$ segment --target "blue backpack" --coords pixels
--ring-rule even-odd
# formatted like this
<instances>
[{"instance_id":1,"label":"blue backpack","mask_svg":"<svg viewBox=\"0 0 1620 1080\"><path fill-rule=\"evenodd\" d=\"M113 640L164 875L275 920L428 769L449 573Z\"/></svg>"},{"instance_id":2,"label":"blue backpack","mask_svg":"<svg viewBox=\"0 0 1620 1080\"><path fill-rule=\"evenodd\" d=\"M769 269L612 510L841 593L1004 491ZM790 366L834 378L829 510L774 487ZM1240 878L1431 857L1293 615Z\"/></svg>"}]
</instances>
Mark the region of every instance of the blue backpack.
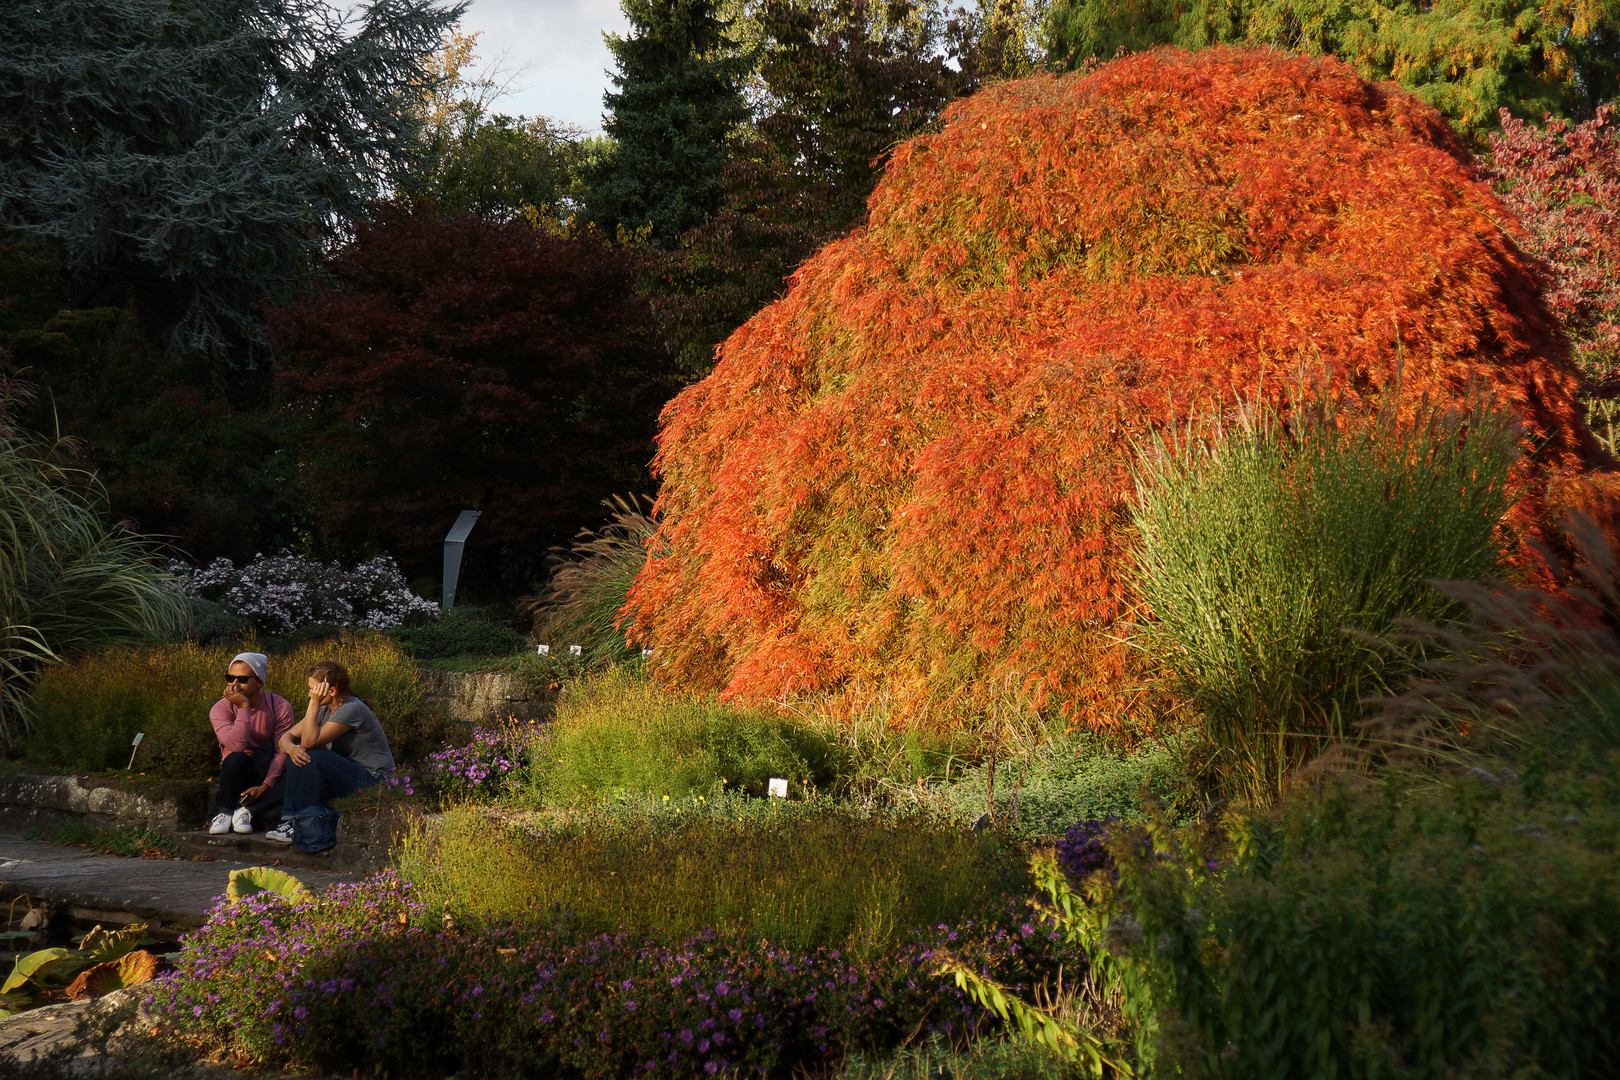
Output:
<instances>
[{"instance_id":1,"label":"blue backpack","mask_svg":"<svg viewBox=\"0 0 1620 1080\"><path fill-rule=\"evenodd\" d=\"M298 851L309 854L324 852L335 846L337 839L337 828L341 813L324 807L316 806L303 809L293 816L293 844Z\"/></svg>"}]
</instances>

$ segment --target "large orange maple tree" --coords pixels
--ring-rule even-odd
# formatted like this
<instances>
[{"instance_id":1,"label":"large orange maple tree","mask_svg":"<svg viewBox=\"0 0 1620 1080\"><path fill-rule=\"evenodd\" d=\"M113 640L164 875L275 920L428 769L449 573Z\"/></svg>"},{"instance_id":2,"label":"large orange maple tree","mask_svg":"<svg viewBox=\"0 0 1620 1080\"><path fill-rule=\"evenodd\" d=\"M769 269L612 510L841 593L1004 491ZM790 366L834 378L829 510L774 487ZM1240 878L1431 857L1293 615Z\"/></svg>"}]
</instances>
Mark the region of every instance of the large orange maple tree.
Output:
<instances>
[{"instance_id":1,"label":"large orange maple tree","mask_svg":"<svg viewBox=\"0 0 1620 1080\"><path fill-rule=\"evenodd\" d=\"M660 435L661 527L627 610L665 680L753 701L820 693L942 723L968 719L1009 693L1098 725L1128 712L1129 660L1116 629L1131 607L1130 467L1142 439L1177 416L1258 396L1281 402L1305 379L1323 380L1352 401L1392 393L1462 398L1480 383L1521 414L1536 449L1532 517L1551 477L1573 477L1601 454L1577 411L1567 343L1540 294L1540 269L1511 239L1518 226L1476 174L1471 156L1439 114L1391 84L1370 85L1341 62L1259 49L1142 53L1078 75L1007 82L952 105L941 130L900 145L870 203L870 224L828 245L796 271L789 293L729 337L712 374L665 407Z\"/></svg>"}]
</instances>

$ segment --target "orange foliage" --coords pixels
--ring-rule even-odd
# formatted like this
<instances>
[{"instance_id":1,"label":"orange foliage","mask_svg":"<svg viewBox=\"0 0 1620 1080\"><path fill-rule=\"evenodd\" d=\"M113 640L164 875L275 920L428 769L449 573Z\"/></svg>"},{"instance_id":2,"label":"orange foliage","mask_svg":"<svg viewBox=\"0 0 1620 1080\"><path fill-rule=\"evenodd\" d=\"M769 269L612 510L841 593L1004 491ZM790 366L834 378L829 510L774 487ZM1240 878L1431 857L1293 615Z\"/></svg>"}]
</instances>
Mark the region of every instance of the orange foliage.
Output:
<instances>
[{"instance_id":1,"label":"orange foliage","mask_svg":"<svg viewBox=\"0 0 1620 1080\"><path fill-rule=\"evenodd\" d=\"M943 130L900 145L870 203L870 224L823 249L796 272L789 293L727 340L712 375L679 395L662 413L660 534L629 602L636 636L657 649L661 674L676 683L752 700L831 692L849 702L880 691L906 710L965 719L1011 688L1088 723L1111 723L1125 707L1129 657L1109 631L1131 607L1128 510L1133 449L1149 430L1196 405L1258 395L1281 402L1304 372L1326 372L1339 392L1365 400L1403 380L1404 396L1458 396L1478 380L1519 411L1538 444L1538 474L1575 475L1601 454L1579 417L1565 340L1539 295L1538 267L1503 231L1518 228L1472 170L1470 155L1438 114L1390 84L1372 86L1335 59L1221 48L1189 54L1168 49L1117 60L1087 74L1003 83L950 107Z\"/></svg>"}]
</instances>

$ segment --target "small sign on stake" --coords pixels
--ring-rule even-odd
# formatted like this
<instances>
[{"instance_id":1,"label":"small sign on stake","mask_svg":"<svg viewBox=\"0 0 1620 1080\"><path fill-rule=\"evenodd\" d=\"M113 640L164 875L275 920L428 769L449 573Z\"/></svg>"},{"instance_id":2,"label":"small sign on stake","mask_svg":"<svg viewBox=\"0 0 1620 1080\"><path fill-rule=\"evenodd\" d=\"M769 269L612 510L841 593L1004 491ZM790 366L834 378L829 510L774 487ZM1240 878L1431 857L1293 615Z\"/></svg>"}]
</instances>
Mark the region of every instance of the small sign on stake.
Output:
<instances>
[{"instance_id":1,"label":"small sign on stake","mask_svg":"<svg viewBox=\"0 0 1620 1080\"><path fill-rule=\"evenodd\" d=\"M569 647L571 656L582 656L582 646L576 644Z\"/></svg>"},{"instance_id":2,"label":"small sign on stake","mask_svg":"<svg viewBox=\"0 0 1620 1080\"><path fill-rule=\"evenodd\" d=\"M548 644L539 644L537 647L537 651L538 655L549 655L550 649Z\"/></svg>"},{"instance_id":3,"label":"small sign on stake","mask_svg":"<svg viewBox=\"0 0 1620 1080\"><path fill-rule=\"evenodd\" d=\"M128 765L126 767L126 771L132 770L133 765L138 748L144 737L144 732L136 732L131 742L132 750Z\"/></svg>"},{"instance_id":4,"label":"small sign on stake","mask_svg":"<svg viewBox=\"0 0 1620 1080\"><path fill-rule=\"evenodd\" d=\"M770 778L768 786L768 792L770 796L786 799L788 794L788 783L785 779L779 778Z\"/></svg>"}]
</instances>

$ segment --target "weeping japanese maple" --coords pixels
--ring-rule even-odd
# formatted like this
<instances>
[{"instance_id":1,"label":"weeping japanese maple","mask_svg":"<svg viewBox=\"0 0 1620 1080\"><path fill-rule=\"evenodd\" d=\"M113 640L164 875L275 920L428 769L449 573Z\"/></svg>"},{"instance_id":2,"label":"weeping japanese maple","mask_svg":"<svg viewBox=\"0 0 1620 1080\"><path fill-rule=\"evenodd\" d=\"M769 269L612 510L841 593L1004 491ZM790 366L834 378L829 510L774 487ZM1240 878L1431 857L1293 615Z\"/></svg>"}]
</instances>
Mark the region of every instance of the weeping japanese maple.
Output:
<instances>
[{"instance_id":1,"label":"weeping japanese maple","mask_svg":"<svg viewBox=\"0 0 1620 1080\"><path fill-rule=\"evenodd\" d=\"M711 375L665 407L660 434L661 526L627 609L666 680L753 700L825 693L955 722L1011 691L1045 707L1104 724L1122 715L1131 673L1115 627L1134 605L1130 573L1131 462L1148 434L1187 412L1256 397L1284 405L1304 373L1355 403L1390 393L1462 402L1481 386L1520 415L1537 450L1527 515L1538 514L1551 477L1573 477L1600 455L1576 408L1566 340L1540 295L1537 265L1513 243L1511 215L1475 174L1468 151L1438 113L1391 84L1370 85L1339 60L1223 48L1139 54L1078 75L1009 81L950 106L942 129L899 146L870 202L870 224L824 248L797 271L788 294L730 336Z\"/></svg>"}]
</instances>

